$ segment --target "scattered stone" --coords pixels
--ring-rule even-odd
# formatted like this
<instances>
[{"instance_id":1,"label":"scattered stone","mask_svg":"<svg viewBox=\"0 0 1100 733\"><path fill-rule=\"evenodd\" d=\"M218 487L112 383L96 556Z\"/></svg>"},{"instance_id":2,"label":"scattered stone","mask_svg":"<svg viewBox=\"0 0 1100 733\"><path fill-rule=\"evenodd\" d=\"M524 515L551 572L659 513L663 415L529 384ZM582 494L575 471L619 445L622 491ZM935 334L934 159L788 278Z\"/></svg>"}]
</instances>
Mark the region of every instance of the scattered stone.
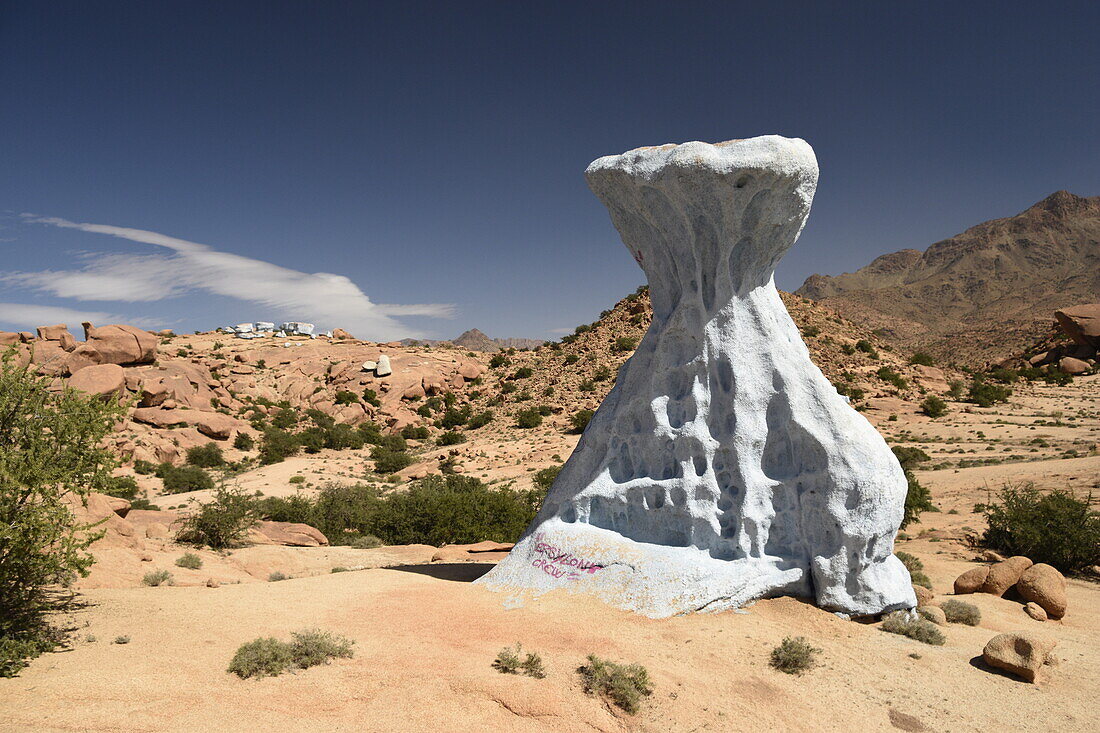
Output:
<instances>
[{"instance_id":1,"label":"scattered stone","mask_svg":"<svg viewBox=\"0 0 1100 733\"><path fill-rule=\"evenodd\" d=\"M981 589L985 582L990 571L990 566L980 566L964 572L954 581L954 592L956 595L969 594L977 592Z\"/></svg>"},{"instance_id":2,"label":"scattered stone","mask_svg":"<svg viewBox=\"0 0 1100 733\"><path fill-rule=\"evenodd\" d=\"M1051 619L1060 619L1064 616L1067 609L1067 599L1065 577L1055 568L1047 564L1042 563L1033 565L1025 570L1016 584L1016 589L1024 600L1035 603L1043 609Z\"/></svg>"},{"instance_id":3,"label":"scattered stone","mask_svg":"<svg viewBox=\"0 0 1100 733\"><path fill-rule=\"evenodd\" d=\"M1048 615L1041 605L1034 602L1029 602L1024 605L1023 609L1025 613L1035 620L1042 622L1048 621Z\"/></svg>"},{"instance_id":4,"label":"scattered stone","mask_svg":"<svg viewBox=\"0 0 1100 733\"><path fill-rule=\"evenodd\" d=\"M375 371L376 376L380 378L391 375L392 371L390 360L387 356L383 354L378 358Z\"/></svg>"},{"instance_id":5,"label":"scattered stone","mask_svg":"<svg viewBox=\"0 0 1100 733\"><path fill-rule=\"evenodd\" d=\"M407 388L402 394L402 400L414 400L422 398L425 396L425 390L422 384L416 384Z\"/></svg>"},{"instance_id":6,"label":"scattered stone","mask_svg":"<svg viewBox=\"0 0 1100 733\"><path fill-rule=\"evenodd\" d=\"M364 372L375 372L379 364L375 361L368 360L363 362L360 369Z\"/></svg>"},{"instance_id":7,"label":"scattered stone","mask_svg":"<svg viewBox=\"0 0 1100 733\"><path fill-rule=\"evenodd\" d=\"M341 328L335 328L331 333L331 337L334 339L355 339L350 333L345 330Z\"/></svg>"},{"instance_id":8,"label":"scattered stone","mask_svg":"<svg viewBox=\"0 0 1100 733\"><path fill-rule=\"evenodd\" d=\"M1023 556L1013 556L990 567L989 572L979 592L1001 596L1018 581L1024 572L1033 564L1031 560Z\"/></svg>"},{"instance_id":9,"label":"scattered stone","mask_svg":"<svg viewBox=\"0 0 1100 733\"><path fill-rule=\"evenodd\" d=\"M213 578L208 578L205 584L207 588L216 588L220 587L220 582Z\"/></svg>"},{"instance_id":10,"label":"scattered stone","mask_svg":"<svg viewBox=\"0 0 1100 733\"><path fill-rule=\"evenodd\" d=\"M1003 669L1021 677L1029 682L1035 682L1038 673L1058 642L1046 640L1025 632L999 634L991 639L986 645L983 651L983 660L992 666Z\"/></svg>"}]
</instances>

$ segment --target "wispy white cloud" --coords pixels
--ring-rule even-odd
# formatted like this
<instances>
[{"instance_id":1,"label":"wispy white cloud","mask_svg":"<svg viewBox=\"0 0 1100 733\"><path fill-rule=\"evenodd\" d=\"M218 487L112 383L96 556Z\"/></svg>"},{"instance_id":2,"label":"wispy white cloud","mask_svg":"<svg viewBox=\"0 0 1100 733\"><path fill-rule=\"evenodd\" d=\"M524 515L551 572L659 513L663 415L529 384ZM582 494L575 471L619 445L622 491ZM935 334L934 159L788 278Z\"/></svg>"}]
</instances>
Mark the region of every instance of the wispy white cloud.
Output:
<instances>
[{"instance_id":1,"label":"wispy white cloud","mask_svg":"<svg viewBox=\"0 0 1100 733\"><path fill-rule=\"evenodd\" d=\"M28 330L40 325L67 324L78 338L82 338L78 325L86 321L96 324L115 323L123 322L147 328L161 325L149 319L135 318L125 319L115 314L105 312L85 311L64 307L14 303L0 303L0 323L14 329Z\"/></svg>"},{"instance_id":2,"label":"wispy white cloud","mask_svg":"<svg viewBox=\"0 0 1100 733\"><path fill-rule=\"evenodd\" d=\"M172 254L102 254L86 256L87 264L76 270L2 273L0 281L82 301L151 302L197 290L259 304L272 311L272 317L314 321L323 327L344 327L362 338L382 341L424 335L395 319L400 316L454 317L454 306L445 304L375 304L349 277L328 273L307 273L151 231L107 225L72 222L64 219L24 214L26 222L112 236L169 250Z\"/></svg>"}]
</instances>

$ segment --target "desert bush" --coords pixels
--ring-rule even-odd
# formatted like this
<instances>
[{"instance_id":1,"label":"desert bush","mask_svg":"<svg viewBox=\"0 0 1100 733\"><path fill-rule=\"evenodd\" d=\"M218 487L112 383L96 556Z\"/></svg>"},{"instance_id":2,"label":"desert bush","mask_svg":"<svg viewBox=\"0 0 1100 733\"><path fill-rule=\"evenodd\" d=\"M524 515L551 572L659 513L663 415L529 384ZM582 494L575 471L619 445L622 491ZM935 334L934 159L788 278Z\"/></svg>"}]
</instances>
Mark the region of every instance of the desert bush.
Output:
<instances>
[{"instance_id":1,"label":"desert bush","mask_svg":"<svg viewBox=\"0 0 1100 733\"><path fill-rule=\"evenodd\" d=\"M276 676L291 668L293 661L290 645L268 636L248 642L239 647L231 661L227 671L243 678Z\"/></svg>"},{"instance_id":2,"label":"desert bush","mask_svg":"<svg viewBox=\"0 0 1100 733\"><path fill-rule=\"evenodd\" d=\"M489 363L489 367L494 369L503 367L508 365L511 361L502 353L497 353L490 358Z\"/></svg>"},{"instance_id":3,"label":"desert bush","mask_svg":"<svg viewBox=\"0 0 1100 733\"><path fill-rule=\"evenodd\" d=\"M407 440L420 440L427 439L430 433L427 427L422 426L406 425L400 432L401 437Z\"/></svg>"},{"instance_id":4,"label":"desert bush","mask_svg":"<svg viewBox=\"0 0 1100 733\"><path fill-rule=\"evenodd\" d=\"M945 637L935 624L912 613L905 611L897 611L883 616L881 630L891 633L903 635L926 644L935 645L944 645Z\"/></svg>"},{"instance_id":5,"label":"desert bush","mask_svg":"<svg viewBox=\"0 0 1100 733\"><path fill-rule=\"evenodd\" d=\"M819 326L807 325L801 329L802 336L810 338L820 335L821 330Z\"/></svg>"},{"instance_id":6,"label":"desert bush","mask_svg":"<svg viewBox=\"0 0 1100 733\"><path fill-rule=\"evenodd\" d=\"M558 465L543 469L535 473L533 481L536 488L544 493L548 491L564 466Z\"/></svg>"},{"instance_id":7,"label":"desert bush","mask_svg":"<svg viewBox=\"0 0 1100 733\"><path fill-rule=\"evenodd\" d=\"M185 519L176 539L182 542L208 546L214 549L224 549L240 545L259 516L259 503L257 499L238 488L223 487L216 489L213 501L200 506Z\"/></svg>"},{"instance_id":8,"label":"desert bush","mask_svg":"<svg viewBox=\"0 0 1100 733\"><path fill-rule=\"evenodd\" d=\"M782 640L781 644L772 650L770 658L770 665L775 669L788 674L801 674L814 666L816 661L816 655L822 651L814 647L803 637L787 637Z\"/></svg>"},{"instance_id":9,"label":"desert bush","mask_svg":"<svg viewBox=\"0 0 1100 733\"><path fill-rule=\"evenodd\" d=\"M223 453L220 447L212 441L204 445L192 447L186 451L186 461L189 465L207 468L219 467L225 465L225 461Z\"/></svg>"},{"instance_id":10,"label":"desert bush","mask_svg":"<svg viewBox=\"0 0 1100 733\"><path fill-rule=\"evenodd\" d=\"M305 477L301 475L294 475L289 478L288 483L293 484L305 484Z\"/></svg>"},{"instance_id":11,"label":"desert bush","mask_svg":"<svg viewBox=\"0 0 1100 733\"><path fill-rule=\"evenodd\" d=\"M573 414L570 419L571 431L574 433L583 433L591 419L595 413L593 410L583 409Z\"/></svg>"},{"instance_id":12,"label":"desert bush","mask_svg":"<svg viewBox=\"0 0 1100 733\"><path fill-rule=\"evenodd\" d=\"M250 451L254 449L255 445L255 441L252 436L246 433L240 432L234 438L233 445L235 449L242 451Z\"/></svg>"},{"instance_id":13,"label":"desert bush","mask_svg":"<svg viewBox=\"0 0 1100 733\"><path fill-rule=\"evenodd\" d=\"M587 663L579 668L583 687L587 694L600 694L628 713L633 714L638 712L642 698L652 694L653 686L646 669L638 664L625 665L605 660L591 654L587 656Z\"/></svg>"},{"instance_id":14,"label":"desert bush","mask_svg":"<svg viewBox=\"0 0 1100 733\"><path fill-rule=\"evenodd\" d=\"M440 419L439 424L443 429L448 430L465 425L471 421L471 406L467 404L460 408L451 407L446 410Z\"/></svg>"},{"instance_id":15,"label":"desert bush","mask_svg":"<svg viewBox=\"0 0 1100 733\"><path fill-rule=\"evenodd\" d=\"M919 351L912 354L909 360L910 365L934 366L935 362L934 358L928 353Z\"/></svg>"},{"instance_id":16,"label":"desert bush","mask_svg":"<svg viewBox=\"0 0 1100 733\"><path fill-rule=\"evenodd\" d=\"M336 393L334 400L335 404L343 406L358 403L360 400L360 396L353 392L345 390L341 390Z\"/></svg>"},{"instance_id":17,"label":"desert bush","mask_svg":"<svg viewBox=\"0 0 1100 733\"><path fill-rule=\"evenodd\" d=\"M620 352L626 352L633 351L636 347L638 342L637 338L625 336L617 337L614 343L614 350Z\"/></svg>"},{"instance_id":18,"label":"desert bush","mask_svg":"<svg viewBox=\"0 0 1100 733\"><path fill-rule=\"evenodd\" d=\"M154 587L164 585L174 585L173 577L171 573L163 569L146 573L142 579L143 585Z\"/></svg>"},{"instance_id":19,"label":"desert bush","mask_svg":"<svg viewBox=\"0 0 1100 733\"><path fill-rule=\"evenodd\" d=\"M949 382L949 390L948 395L952 400L961 401L966 396L967 390L966 384L961 380L953 380Z\"/></svg>"},{"instance_id":20,"label":"desert bush","mask_svg":"<svg viewBox=\"0 0 1100 733\"><path fill-rule=\"evenodd\" d=\"M324 447L335 450L358 450L364 446L364 438L360 431L347 424L339 423L332 426L324 431Z\"/></svg>"},{"instance_id":21,"label":"desert bush","mask_svg":"<svg viewBox=\"0 0 1100 733\"><path fill-rule=\"evenodd\" d=\"M930 578L923 571L923 563L916 557L904 551L899 551L894 553L910 573L912 584L924 587L931 590L933 587Z\"/></svg>"},{"instance_id":22,"label":"desert bush","mask_svg":"<svg viewBox=\"0 0 1100 733\"><path fill-rule=\"evenodd\" d=\"M466 437L461 432L455 431L448 431L441 434L436 440L436 446L448 446L460 444L466 442Z\"/></svg>"},{"instance_id":23,"label":"desert bush","mask_svg":"<svg viewBox=\"0 0 1100 733\"><path fill-rule=\"evenodd\" d=\"M521 645L517 642L514 648L506 646L497 656L491 666L502 673L507 674L517 674L521 672L528 676L540 679L545 678L546 674L540 655L530 651L524 656L520 656L523 654Z\"/></svg>"},{"instance_id":24,"label":"desert bush","mask_svg":"<svg viewBox=\"0 0 1100 733\"><path fill-rule=\"evenodd\" d=\"M611 369L606 365L601 365L594 373L592 377L594 381L607 381L611 376Z\"/></svg>"},{"instance_id":25,"label":"desert bush","mask_svg":"<svg viewBox=\"0 0 1100 733\"><path fill-rule=\"evenodd\" d=\"M841 381L833 384L838 394L849 397L850 401L855 402L862 400L865 396L865 391L846 382Z\"/></svg>"},{"instance_id":26,"label":"desert bush","mask_svg":"<svg viewBox=\"0 0 1100 733\"><path fill-rule=\"evenodd\" d=\"M968 391L967 400L981 407L989 407L998 402L1006 402L1012 393L1011 388L1004 386L991 384L985 381L980 376L976 376L971 383Z\"/></svg>"},{"instance_id":27,"label":"desert bush","mask_svg":"<svg viewBox=\"0 0 1100 733\"><path fill-rule=\"evenodd\" d=\"M855 350L866 354L874 359L878 359L878 353L871 342L865 339L859 339L854 346Z\"/></svg>"},{"instance_id":28,"label":"desert bush","mask_svg":"<svg viewBox=\"0 0 1100 733\"><path fill-rule=\"evenodd\" d=\"M517 380L522 379L530 378L533 374L533 370L529 367L524 366L517 369L512 378Z\"/></svg>"},{"instance_id":29,"label":"desert bush","mask_svg":"<svg viewBox=\"0 0 1100 733\"><path fill-rule=\"evenodd\" d=\"M274 571L269 574L268 579L267 577L268 582L277 582L282 581L288 579L288 576L284 573L280 571Z\"/></svg>"},{"instance_id":30,"label":"desert bush","mask_svg":"<svg viewBox=\"0 0 1100 733\"><path fill-rule=\"evenodd\" d=\"M315 629L310 629L292 633L292 639L289 645L293 664L298 667L304 669L324 664L335 658L351 658L353 654L353 648L354 642L344 637Z\"/></svg>"},{"instance_id":31,"label":"desert bush","mask_svg":"<svg viewBox=\"0 0 1100 733\"><path fill-rule=\"evenodd\" d=\"M517 413L516 418L516 427L527 429L538 427L543 422L543 417L537 408L528 408Z\"/></svg>"},{"instance_id":32,"label":"desert bush","mask_svg":"<svg viewBox=\"0 0 1100 733\"><path fill-rule=\"evenodd\" d=\"M196 554L188 552L183 555L175 561L175 565L182 568L196 570L200 569L203 565L202 559Z\"/></svg>"},{"instance_id":33,"label":"desert bush","mask_svg":"<svg viewBox=\"0 0 1100 733\"><path fill-rule=\"evenodd\" d=\"M139 459L134 461L133 468L134 472L140 475L152 475L156 470L156 465L146 460Z\"/></svg>"},{"instance_id":34,"label":"desert bush","mask_svg":"<svg viewBox=\"0 0 1100 733\"><path fill-rule=\"evenodd\" d=\"M912 469L918 464L931 458L920 448L900 446L893 446L892 450L902 466L907 482L907 491L901 528L915 521L919 521L920 514L926 511L937 511L931 499L931 491L918 482Z\"/></svg>"},{"instance_id":35,"label":"desert bush","mask_svg":"<svg viewBox=\"0 0 1100 733\"><path fill-rule=\"evenodd\" d=\"M200 467L191 465L177 467L169 466L167 470L162 470L162 480L165 493L172 494L204 490L210 490L214 488L214 482L210 475Z\"/></svg>"},{"instance_id":36,"label":"desert bush","mask_svg":"<svg viewBox=\"0 0 1100 733\"><path fill-rule=\"evenodd\" d=\"M379 473L386 474L390 474L395 473L409 466L414 462L414 458L406 452L390 449L383 446L375 446L372 450L370 455L374 463L374 470Z\"/></svg>"},{"instance_id":37,"label":"desert bush","mask_svg":"<svg viewBox=\"0 0 1100 733\"><path fill-rule=\"evenodd\" d=\"M882 366L876 371L877 376L884 381L890 383L898 389L903 390L908 388L908 382L899 373L887 366Z\"/></svg>"},{"instance_id":38,"label":"desert bush","mask_svg":"<svg viewBox=\"0 0 1100 733\"><path fill-rule=\"evenodd\" d=\"M94 561L87 547L103 533L99 529L78 523L71 506L92 492L105 490L112 482L111 472L118 462L102 444L124 411L119 406L66 389L59 392L50 392L50 381L13 362L12 349L0 354L0 676L14 676L27 660L55 647L65 636L50 626L51 612L63 609L68 597L57 589L86 574Z\"/></svg>"},{"instance_id":39,"label":"desert bush","mask_svg":"<svg viewBox=\"0 0 1100 733\"><path fill-rule=\"evenodd\" d=\"M257 501L257 514L261 519L272 521L313 524L314 510L315 503L301 494L287 497L266 497Z\"/></svg>"},{"instance_id":40,"label":"desert bush","mask_svg":"<svg viewBox=\"0 0 1100 733\"><path fill-rule=\"evenodd\" d=\"M384 546L386 543L376 536L368 534L368 535L359 536L348 545L356 549L371 549Z\"/></svg>"},{"instance_id":41,"label":"desert bush","mask_svg":"<svg viewBox=\"0 0 1100 733\"><path fill-rule=\"evenodd\" d=\"M576 363L581 359L577 354L572 353L567 355L564 361L565 366L572 365Z\"/></svg>"},{"instance_id":42,"label":"desert bush","mask_svg":"<svg viewBox=\"0 0 1100 733\"><path fill-rule=\"evenodd\" d=\"M999 367L989 372L989 377L1004 384L1011 384L1017 382L1020 377L1016 370L1005 367Z\"/></svg>"},{"instance_id":43,"label":"desert bush","mask_svg":"<svg viewBox=\"0 0 1100 733\"><path fill-rule=\"evenodd\" d=\"M924 414L932 418L937 418L942 416L948 412L946 401L935 395L929 395L920 404L921 409Z\"/></svg>"},{"instance_id":44,"label":"desert bush","mask_svg":"<svg viewBox=\"0 0 1100 733\"><path fill-rule=\"evenodd\" d=\"M1091 508L1092 499L1091 494L1084 499L1078 499L1070 491L1058 490L1043 494L1030 483L1003 486L996 501L975 506L975 510L985 515L988 526L983 537L983 543L991 548L1010 555L1025 555L1035 562L1049 564L1064 572L1075 572L1100 562L1100 513Z\"/></svg>"},{"instance_id":45,"label":"desert bush","mask_svg":"<svg viewBox=\"0 0 1100 733\"><path fill-rule=\"evenodd\" d=\"M474 415L470 418L467 424L467 429L477 429L483 427L491 422L494 416L492 411L487 410Z\"/></svg>"},{"instance_id":46,"label":"desert bush","mask_svg":"<svg viewBox=\"0 0 1100 733\"><path fill-rule=\"evenodd\" d=\"M296 436L281 429L272 427L264 430L259 456L261 464L267 465L281 462L287 458L298 453L301 446Z\"/></svg>"},{"instance_id":47,"label":"desert bush","mask_svg":"<svg viewBox=\"0 0 1100 733\"><path fill-rule=\"evenodd\" d=\"M578 385L578 389L582 392L596 392L596 387L595 383L591 380L584 380Z\"/></svg>"},{"instance_id":48,"label":"desert bush","mask_svg":"<svg viewBox=\"0 0 1100 733\"><path fill-rule=\"evenodd\" d=\"M944 613L947 621L953 623L960 623L972 626L976 626L980 623L981 617L980 610L974 605L970 603L954 599L950 599L941 603L940 606Z\"/></svg>"},{"instance_id":49,"label":"desert bush","mask_svg":"<svg viewBox=\"0 0 1100 733\"><path fill-rule=\"evenodd\" d=\"M101 492L109 496L130 500L135 499L139 488L136 481L133 477L125 476L111 476L104 485Z\"/></svg>"},{"instance_id":50,"label":"desert bush","mask_svg":"<svg viewBox=\"0 0 1100 733\"><path fill-rule=\"evenodd\" d=\"M130 635L120 635L115 637L112 643L119 645L124 645L130 643L131 639Z\"/></svg>"}]
</instances>

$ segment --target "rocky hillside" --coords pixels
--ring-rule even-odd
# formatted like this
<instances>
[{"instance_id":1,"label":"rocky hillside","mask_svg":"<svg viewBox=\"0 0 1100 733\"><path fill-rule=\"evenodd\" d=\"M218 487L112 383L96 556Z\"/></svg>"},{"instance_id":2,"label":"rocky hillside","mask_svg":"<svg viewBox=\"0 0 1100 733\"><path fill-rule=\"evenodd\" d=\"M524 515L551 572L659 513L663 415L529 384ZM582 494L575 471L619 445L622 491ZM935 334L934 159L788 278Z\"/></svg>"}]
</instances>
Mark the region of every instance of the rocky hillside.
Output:
<instances>
[{"instance_id":1,"label":"rocky hillside","mask_svg":"<svg viewBox=\"0 0 1100 733\"><path fill-rule=\"evenodd\" d=\"M1100 290L1100 197L1085 198L1060 190L1015 216L984 222L923 251L905 250L881 256L859 271L836 276L811 275L796 294L828 305L853 320L868 325L902 348L925 350L945 360L975 366L994 361L1025 348L1049 328L1051 312L1083 302L1091 302Z\"/></svg>"},{"instance_id":2,"label":"rocky hillside","mask_svg":"<svg viewBox=\"0 0 1100 733\"><path fill-rule=\"evenodd\" d=\"M472 351L492 353L505 349L530 349L539 346L544 342L536 339L520 338L491 338L477 328L466 331L456 338L451 340L426 340L406 339L401 341L401 345L412 346L454 346Z\"/></svg>"}]
</instances>

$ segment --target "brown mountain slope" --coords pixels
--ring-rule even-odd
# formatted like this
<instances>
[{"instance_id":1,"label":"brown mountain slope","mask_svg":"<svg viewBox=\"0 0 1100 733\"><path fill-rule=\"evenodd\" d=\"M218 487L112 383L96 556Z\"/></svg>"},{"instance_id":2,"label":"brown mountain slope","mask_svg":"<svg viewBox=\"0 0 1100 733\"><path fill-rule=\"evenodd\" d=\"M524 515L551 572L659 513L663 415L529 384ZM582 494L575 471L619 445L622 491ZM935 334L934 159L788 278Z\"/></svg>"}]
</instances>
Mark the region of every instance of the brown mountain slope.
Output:
<instances>
[{"instance_id":1,"label":"brown mountain slope","mask_svg":"<svg viewBox=\"0 0 1100 733\"><path fill-rule=\"evenodd\" d=\"M977 365L1019 351L1048 329L1054 310L1094 300L1100 289L1100 197L1085 198L1060 190L1017 215L980 224L956 236L931 245L926 251L905 250L881 256L859 271L832 277L813 274L796 293L828 305L851 319L878 330L906 350L922 349L960 364Z\"/></svg>"}]
</instances>

